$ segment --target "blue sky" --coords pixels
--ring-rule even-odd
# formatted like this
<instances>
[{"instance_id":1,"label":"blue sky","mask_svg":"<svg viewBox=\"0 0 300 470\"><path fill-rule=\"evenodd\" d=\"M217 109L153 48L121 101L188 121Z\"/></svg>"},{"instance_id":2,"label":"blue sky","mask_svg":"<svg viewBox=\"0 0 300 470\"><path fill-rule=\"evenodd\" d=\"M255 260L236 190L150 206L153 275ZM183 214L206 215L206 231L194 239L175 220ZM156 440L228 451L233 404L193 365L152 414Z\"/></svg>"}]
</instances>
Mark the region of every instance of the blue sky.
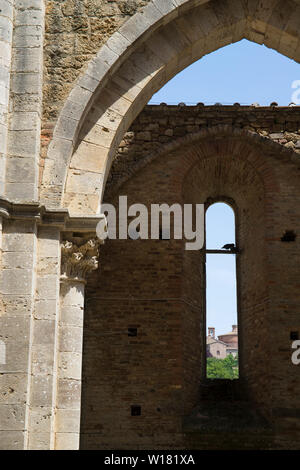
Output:
<instances>
[{"instance_id":1,"label":"blue sky","mask_svg":"<svg viewBox=\"0 0 300 470\"><path fill-rule=\"evenodd\" d=\"M225 104L232 104L236 102L243 104L250 104L256 102L262 105L268 105L275 100L280 105L288 105L292 100L292 82L300 79L300 65L271 49L245 40L227 46L204 57L181 72L165 85L158 93L154 94L149 103L158 104L165 101L169 104L175 104L179 102L192 103L203 102L207 104L214 104L218 102Z\"/></svg>"},{"instance_id":2,"label":"blue sky","mask_svg":"<svg viewBox=\"0 0 300 470\"><path fill-rule=\"evenodd\" d=\"M270 105L274 100L281 106L288 105L292 100L293 89L291 84L296 80L300 80L300 66L295 62L264 46L243 40L238 43L223 48L204 57L187 68L172 79L157 93L152 98L149 103L156 104L163 102L174 104L181 102L188 104L194 104L201 101L207 104L214 104L218 102L225 104L232 104L236 102L243 104L251 104L256 102L263 106ZM235 255L209 255L207 262L207 326L215 326L217 335L230 330L232 325L236 323L235 267ZM211 248L218 248L234 240L232 210L227 206L220 203L211 207L207 215L208 230L207 235Z\"/></svg>"}]
</instances>

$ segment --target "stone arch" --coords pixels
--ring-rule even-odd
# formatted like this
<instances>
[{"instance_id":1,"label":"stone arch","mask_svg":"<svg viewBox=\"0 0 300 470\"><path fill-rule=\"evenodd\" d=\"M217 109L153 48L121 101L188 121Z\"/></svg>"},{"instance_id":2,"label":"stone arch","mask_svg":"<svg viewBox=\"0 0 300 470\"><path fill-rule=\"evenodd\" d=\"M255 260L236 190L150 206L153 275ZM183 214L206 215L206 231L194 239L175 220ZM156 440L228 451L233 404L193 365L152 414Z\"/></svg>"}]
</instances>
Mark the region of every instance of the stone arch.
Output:
<instances>
[{"instance_id":1,"label":"stone arch","mask_svg":"<svg viewBox=\"0 0 300 470\"><path fill-rule=\"evenodd\" d=\"M272 48L294 60L300 61L300 4L294 0L289 0L289 6L283 1L266 0L260 1L228 0L224 3L217 0L153 0L142 10L125 23L107 42L91 62L72 90L60 114L49 149L41 186L41 201L48 206L65 206L74 214L97 214L114 153L124 133L154 93L180 71L203 56L219 48L245 38Z\"/></svg>"}]
</instances>

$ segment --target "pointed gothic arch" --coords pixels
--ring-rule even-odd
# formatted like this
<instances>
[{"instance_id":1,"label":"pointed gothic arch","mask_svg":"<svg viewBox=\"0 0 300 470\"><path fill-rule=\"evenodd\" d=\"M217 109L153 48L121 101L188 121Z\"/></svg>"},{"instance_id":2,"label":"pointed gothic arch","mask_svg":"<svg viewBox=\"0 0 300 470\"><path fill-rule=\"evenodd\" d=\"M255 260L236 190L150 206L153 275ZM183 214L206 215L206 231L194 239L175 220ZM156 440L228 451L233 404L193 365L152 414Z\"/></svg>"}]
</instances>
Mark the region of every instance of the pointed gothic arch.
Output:
<instances>
[{"instance_id":1,"label":"pointed gothic arch","mask_svg":"<svg viewBox=\"0 0 300 470\"><path fill-rule=\"evenodd\" d=\"M292 59L300 61L300 6L298 1L290 0L288 9L285 2L269 0L260 1L228 0L220 5L219 0L171 0L167 2L160 0L153 0L143 10L132 17L109 39L79 78L64 105L56 125L46 161L41 187L41 202L52 207L66 206L72 214L94 214L98 212L113 156L125 132L152 95L177 73L203 56L219 48L244 38L272 48Z\"/></svg>"}]
</instances>

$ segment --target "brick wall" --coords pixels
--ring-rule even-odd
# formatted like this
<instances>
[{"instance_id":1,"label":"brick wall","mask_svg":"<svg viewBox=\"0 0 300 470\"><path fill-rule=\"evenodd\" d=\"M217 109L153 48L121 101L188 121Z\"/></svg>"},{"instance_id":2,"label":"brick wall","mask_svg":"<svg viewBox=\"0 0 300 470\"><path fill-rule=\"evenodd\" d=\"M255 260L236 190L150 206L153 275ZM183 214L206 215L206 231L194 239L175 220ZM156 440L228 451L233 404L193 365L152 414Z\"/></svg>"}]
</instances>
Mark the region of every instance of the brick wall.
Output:
<instances>
[{"instance_id":1,"label":"brick wall","mask_svg":"<svg viewBox=\"0 0 300 470\"><path fill-rule=\"evenodd\" d=\"M157 152L154 159L153 148L159 149L159 140L153 134L159 125L174 131L181 112L180 128L185 129L191 124L189 118L197 119L195 110L172 108L157 115L157 108L148 108L139 117L130 130L131 144L127 143L116 159L105 201L116 204L119 195L128 195L128 205L137 202L149 205L153 203L210 203L217 200L231 202L236 212L237 236L240 253L237 258L241 375L241 380L237 384L237 402L245 412L258 410L266 420L265 429L248 428L239 431L239 423L229 409L230 420L222 430L213 427L209 430L192 432L186 429L184 423L200 407L205 413L207 402L203 399L205 338L204 323L205 286L204 279L204 253L184 250L184 241L174 240L108 240L101 250L100 269L91 276L87 284L84 339L81 447L115 449L178 448L262 448L271 447L298 448L299 440L295 431L300 404L295 391L299 385L299 370L291 362L290 331L300 330L297 314L300 306L299 287L299 236L295 242L283 243L281 238L286 230L300 231L299 212L300 202L298 154L273 143L270 138L256 139L229 131L184 142ZM278 119L283 119L279 110L264 110L264 119L271 130ZM213 391L218 400L208 404L217 410L222 389ZM141 406L141 416L131 416L131 405ZM137 328L137 337L128 337L128 328ZM296 117L295 110L283 110L284 115ZM226 110L235 120L241 111ZM247 116L260 116L258 111L248 109ZM120 171L122 157L127 163L125 172ZM267 127L258 120L259 128ZM138 139L139 132L144 132L143 138ZM253 119L252 125L255 129L257 124ZM287 131L285 123L281 131Z\"/></svg>"},{"instance_id":2,"label":"brick wall","mask_svg":"<svg viewBox=\"0 0 300 470\"><path fill-rule=\"evenodd\" d=\"M205 133L217 126L227 126L247 132L248 131L271 141L279 143L286 148L300 154L300 107L275 107L237 106L204 106L200 104L196 106L186 106L148 105L134 122L129 130L125 135L115 156L112 168L108 180L106 191L108 197L120 184L160 152L165 152L166 145L172 146L181 138L191 138L199 133Z\"/></svg>"}]
</instances>

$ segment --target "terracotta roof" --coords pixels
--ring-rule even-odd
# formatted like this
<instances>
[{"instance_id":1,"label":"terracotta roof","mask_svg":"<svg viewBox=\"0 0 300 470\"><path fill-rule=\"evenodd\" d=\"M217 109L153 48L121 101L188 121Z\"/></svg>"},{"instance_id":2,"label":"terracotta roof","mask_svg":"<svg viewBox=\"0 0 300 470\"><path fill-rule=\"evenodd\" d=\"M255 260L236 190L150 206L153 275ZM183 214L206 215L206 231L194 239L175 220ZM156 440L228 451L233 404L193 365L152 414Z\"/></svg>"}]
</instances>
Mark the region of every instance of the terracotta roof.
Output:
<instances>
[{"instance_id":1,"label":"terracotta roof","mask_svg":"<svg viewBox=\"0 0 300 470\"><path fill-rule=\"evenodd\" d=\"M233 335L238 336L238 332L236 332L230 331L232 332L224 333L218 336L224 336Z\"/></svg>"},{"instance_id":2,"label":"terracotta roof","mask_svg":"<svg viewBox=\"0 0 300 470\"><path fill-rule=\"evenodd\" d=\"M206 343L206 344L211 345L209 344L219 343L224 345L226 346L228 345L224 342L218 339L214 338L210 337L212 336L207 336Z\"/></svg>"}]
</instances>

